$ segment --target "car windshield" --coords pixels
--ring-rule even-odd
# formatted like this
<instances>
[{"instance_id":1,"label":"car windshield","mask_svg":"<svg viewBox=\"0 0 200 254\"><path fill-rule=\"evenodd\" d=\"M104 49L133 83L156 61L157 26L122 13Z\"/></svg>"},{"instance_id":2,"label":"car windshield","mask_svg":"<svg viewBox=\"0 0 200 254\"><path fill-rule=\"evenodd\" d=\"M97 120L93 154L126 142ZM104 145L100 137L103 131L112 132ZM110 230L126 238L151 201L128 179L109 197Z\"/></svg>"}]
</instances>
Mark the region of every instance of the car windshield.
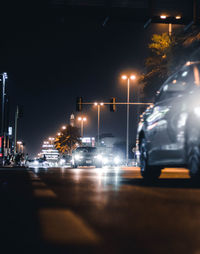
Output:
<instances>
[{"instance_id":1,"label":"car windshield","mask_svg":"<svg viewBox=\"0 0 200 254\"><path fill-rule=\"evenodd\" d=\"M79 147L81 148L77 148L76 151L76 152L87 153L93 153L97 152L97 151L96 147Z\"/></svg>"},{"instance_id":2,"label":"car windshield","mask_svg":"<svg viewBox=\"0 0 200 254\"><path fill-rule=\"evenodd\" d=\"M183 92L188 90L188 88L190 89L194 84L198 86L199 86L199 66L194 65L189 68L187 67L182 69L166 80L166 81L158 93L158 95L156 99L156 101L160 101L172 97L176 96Z\"/></svg>"}]
</instances>

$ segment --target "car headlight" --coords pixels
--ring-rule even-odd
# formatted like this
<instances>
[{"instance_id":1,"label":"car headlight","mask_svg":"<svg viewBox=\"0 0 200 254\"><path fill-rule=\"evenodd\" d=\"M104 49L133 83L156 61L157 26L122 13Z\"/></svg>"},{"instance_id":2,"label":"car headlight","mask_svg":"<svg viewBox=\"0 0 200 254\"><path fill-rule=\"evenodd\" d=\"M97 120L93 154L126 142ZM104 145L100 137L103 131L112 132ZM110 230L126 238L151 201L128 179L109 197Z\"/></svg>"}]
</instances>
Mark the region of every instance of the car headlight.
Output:
<instances>
[{"instance_id":1,"label":"car headlight","mask_svg":"<svg viewBox=\"0 0 200 254\"><path fill-rule=\"evenodd\" d=\"M194 113L199 117L200 117L200 107L195 107L194 109Z\"/></svg>"},{"instance_id":2,"label":"car headlight","mask_svg":"<svg viewBox=\"0 0 200 254\"><path fill-rule=\"evenodd\" d=\"M95 156L96 159L101 160L102 160L102 156L103 155L99 154Z\"/></svg>"},{"instance_id":3,"label":"car headlight","mask_svg":"<svg viewBox=\"0 0 200 254\"><path fill-rule=\"evenodd\" d=\"M118 156L114 158L114 163L116 164L120 163L120 158Z\"/></svg>"},{"instance_id":4,"label":"car headlight","mask_svg":"<svg viewBox=\"0 0 200 254\"><path fill-rule=\"evenodd\" d=\"M76 154L75 157L76 160L79 160L83 158L80 154Z\"/></svg>"},{"instance_id":5,"label":"car headlight","mask_svg":"<svg viewBox=\"0 0 200 254\"><path fill-rule=\"evenodd\" d=\"M34 165L39 165L39 163L36 159L34 162Z\"/></svg>"},{"instance_id":6,"label":"car headlight","mask_svg":"<svg viewBox=\"0 0 200 254\"><path fill-rule=\"evenodd\" d=\"M61 159L60 162L61 165L65 164L66 161L63 159Z\"/></svg>"},{"instance_id":7,"label":"car headlight","mask_svg":"<svg viewBox=\"0 0 200 254\"><path fill-rule=\"evenodd\" d=\"M105 157L102 159L103 163L108 163L108 158Z\"/></svg>"}]
</instances>

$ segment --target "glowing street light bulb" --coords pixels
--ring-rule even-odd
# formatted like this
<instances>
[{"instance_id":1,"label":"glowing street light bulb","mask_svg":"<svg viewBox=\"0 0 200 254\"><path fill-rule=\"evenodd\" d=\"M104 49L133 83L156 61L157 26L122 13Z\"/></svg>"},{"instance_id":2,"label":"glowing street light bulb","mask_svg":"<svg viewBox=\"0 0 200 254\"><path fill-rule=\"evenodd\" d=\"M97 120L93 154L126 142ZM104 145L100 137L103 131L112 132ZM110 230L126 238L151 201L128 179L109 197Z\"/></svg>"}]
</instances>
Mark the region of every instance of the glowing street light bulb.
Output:
<instances>
[{"instance_id":1,"label":"glowing street light bulb","mask_svg":"<svg viewBox=\"0 0 200 254\"><path fill-rule=\"evenodd\" d=\"M160 18L162 19L166 19L167 18L166 15L161 15Z\"/></svg>"},{"instance_id":2,"label":"glowing street light bulb","mask_svg":"<svg viewBox=\"0 0 200 254\"><path fill-rule=\"evenodd\" d=\"M66 128L66 126L62 126L62 129L65 130Z\"/></svg>"},{"instance_id":3,"label":"glowing street light bulb","mask_svg":"<svg viewBox=\"0 0 200 254\"><path fill-rule=\"evenodd\" d=\"M181 17L182 16L178 15L177 14L176 19L181 19Z\"/></svg>"},{"instance_id":4,"label":"glowing street light bulb","mask_svg":"<svg viewBox=\"0 0 200 254\"><path fill-rule=\"evenodd\" d=\"M93 104L96 106L99 104L96 102Z\"/></svg>"},{"instance_id":5,"label":"glowing street light bulb","mask_svg":"<svg viewBox=\"0 0 200 254\"><path fill-rule=\"evenodd\" d=\"M100 103L101 106L105 105L103 104L105 103Z\"/></svg>"},{"instance_id":6,"label":"glowing street light bulb","mask_svg":"<svg viewBox=\"0 0 200 254\"><path fill-rule=\"evenodd\" d=\"M127 80L127 123L126 138L126 163L128 166L129 154L129 103L130 95L129 97L130 89L130 83L131 81L136 79L136 76L132 74L130 75L123 75L122 74L121 79L126 80Z\"/></svg>"},{"instance_id":7,"label":"glowing street light bulb","mask_svg":"<svg viewBox=\"0 0 200 254\"><path fill-rule=\"evenodd\" d=\"M56 134L59 136L62 134L59 132Z\"/></svg>"},{"instance_id":8,"label":"glowing street light bulb","mask_svg":"<svg viewBox=\"0 0 200 254\"><path fill-rule=\"evenodd\" d=\"M135 80L136 78L136 76L135 75L131 75L130 78L131 80Z\"/></svg>"},{"instance_id":9,"label":"glowing street light bulb","mask_svg":"<svg viewBox=\"0 0 200 254\"><path fill-rule=\"evenodd\" d=\"M122 75L121 77L124 81L125 79L126 81L127 77L126 75Z\"/></svg>"},{"instance_id":10,"label":"glowing street light bulb","mask_svg":"<svg viewBox=\"0 0 200 254\"><path fill-rule=\"evenodd\" d=\"M84 121L88 120L87 119L86 117L78 117L78 121L80 121L81 127L81 137L83 137L83 131L84 125Z\"/></svg>"}]
</instances>

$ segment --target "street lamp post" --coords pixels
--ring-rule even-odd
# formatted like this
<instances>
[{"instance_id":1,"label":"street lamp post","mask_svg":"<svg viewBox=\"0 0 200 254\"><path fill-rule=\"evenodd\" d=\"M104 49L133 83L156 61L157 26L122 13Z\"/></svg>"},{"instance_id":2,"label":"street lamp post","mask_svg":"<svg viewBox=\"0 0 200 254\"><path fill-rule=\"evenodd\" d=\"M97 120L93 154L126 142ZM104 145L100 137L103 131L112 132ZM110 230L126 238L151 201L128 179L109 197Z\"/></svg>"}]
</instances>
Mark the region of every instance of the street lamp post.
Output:
<instances>
[{"instance_id":1,"label":"street lamp post","mask_svg":"<svg viewBox=\"0 0 200 254\"><path fill-rule=\"evenodd\" d=\"M130 94L130 80L135 80L136 76L135 78L135 75L130 75L129 77L126 75L122 75L122 77L120 77L124 80L127 80L127 123L126 138L126 165L128 165L129 153L129 106L130 98L129 100Z\"/></svg>"},{"instance_id":2,"label":"street lamp post","mask_svg":"<svg viewBox=\"0 0 200 254\"><path fill-rule=\"evenodd\" d=\"M99 146L99 137L100 123L100 110L102 105L103 107L104 103L99 103L95 102L94 105L97 106L98 121L97 137L97 142Z\"/></svg>"},{"instance_id":3,"label":"street lamp post","mask_svg":"<svg viewBox=\"0 0 200 254\"><path fill-rule=\"evenodd\" d=\"M5 145L5 136L6 138L5 133L5 104L6 88L6 79L8 79L7 73L5 72L1 74L2 78L1 80L2 82L1 102L1 128L2 144L2 159L3 157L2 165L4 162Z\"/></svg>"},{"instance_id":4,"label":"street lamp post","mask_svg":"<svg viewBox=\"0 0 200 254\"><path fill-rule=\"evenodd\" d=\"M80 121L81 125L81 137L83 137L83 133L84 123L87 119L86 117L78 117L78 121Z\"/></svg>"},{"instance_id":5,"label":"street lamp post","mask_svg":"<svg viewBox=\"0 0 200 254\"><path fill-rule=\"evenodd\" d=\"M169 23L168 26L168 33L171 38L172 32L172 23ZM160 14L160 19L164 20L167 19L167 15L163 14L161 16ZM180 20L182 18L180 17L182 16L178 15L174 17L176 20Z\"/></svg>"}]
</instances>

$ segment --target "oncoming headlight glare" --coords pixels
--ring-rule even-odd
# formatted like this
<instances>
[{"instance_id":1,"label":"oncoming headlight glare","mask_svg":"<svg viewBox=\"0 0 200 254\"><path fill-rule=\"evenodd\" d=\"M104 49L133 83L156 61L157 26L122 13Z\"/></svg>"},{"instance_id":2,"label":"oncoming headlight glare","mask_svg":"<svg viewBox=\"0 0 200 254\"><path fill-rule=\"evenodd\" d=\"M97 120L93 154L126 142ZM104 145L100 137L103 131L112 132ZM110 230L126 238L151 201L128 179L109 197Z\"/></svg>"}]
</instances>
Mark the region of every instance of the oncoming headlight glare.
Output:
<instances>
[{"instance_id":1,"label":"oncoming headlight glare","mask_svg":"<svg viewBox=\"0 0 200 254\"><path fill-rule=\"evenodd\" d=\"M60 161L60 165L61 163L63 165L65 162L64 158L63 160L62 158Z\"/></svg>"},{"instance_id":2,"label":"oncoming headlight glare","mask_svg":"<svg viewBox=\"0 0 200 254\"><path fill-rule=\"evenodd\" d=\"M199 117L200 117L200 107L195 107L194 109L194 113Z\"/></svg>"},{"instance_id":3,"label":"oncoming headlight glare","mask_svg":"<svg viewBox=\"0 0 200 254\"><path fill-rule=\"evenodd\" d=\"M102 156L103 155L99 154L95 157L99 160L102 160Z\"/></svg>"},{"instance_id":4,"label":"oncoming headlight glare","mask_svg":"<svg viewBox=\"0 0 200 254\"><path fill-rule=\"evenodd\" d=\"M108 163L108 157L107 159L106 157L102 159L103 161L103 163Z\"/></svg>"},{"instance_id":5,"label":"oncoming headlight glare","mask_svg":"<svg viewBox=\"0 0 200 254\"><path fill-rule=\"evenodd\" d=\"M77 155L76 153L75 158L77 160L81 159L81 157L78 153Z\"/></svg>"},{"instance_id":6,"label":"oncoming headlight glare","mask_svg":"<svg viewBox=\"0 0 200 254\"><path fill-rule=\"evenodd\" d=\"M118 156L114 158L114 162L117 164L120 163L120 158Z\"/></svg>"}]
</instances>

